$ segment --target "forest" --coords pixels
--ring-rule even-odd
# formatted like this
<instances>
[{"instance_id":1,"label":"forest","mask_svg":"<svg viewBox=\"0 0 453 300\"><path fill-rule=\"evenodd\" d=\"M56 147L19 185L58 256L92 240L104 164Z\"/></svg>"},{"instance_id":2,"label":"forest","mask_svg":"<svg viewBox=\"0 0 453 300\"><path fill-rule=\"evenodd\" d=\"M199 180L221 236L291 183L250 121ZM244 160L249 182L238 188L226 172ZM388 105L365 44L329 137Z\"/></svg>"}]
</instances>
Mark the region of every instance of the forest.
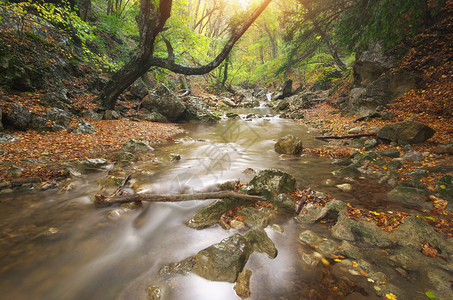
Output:
<instances>
[{"instance_id":1,"label":"forest","mask_svg":"<svg viewBox=\"0 0 453 300\"><path fill-rule=\"evenodd\" d=\"M453 299L453 0L31 0L0 0L0 292L8 299L316 299Z\"/></svg>"}]
</instances>

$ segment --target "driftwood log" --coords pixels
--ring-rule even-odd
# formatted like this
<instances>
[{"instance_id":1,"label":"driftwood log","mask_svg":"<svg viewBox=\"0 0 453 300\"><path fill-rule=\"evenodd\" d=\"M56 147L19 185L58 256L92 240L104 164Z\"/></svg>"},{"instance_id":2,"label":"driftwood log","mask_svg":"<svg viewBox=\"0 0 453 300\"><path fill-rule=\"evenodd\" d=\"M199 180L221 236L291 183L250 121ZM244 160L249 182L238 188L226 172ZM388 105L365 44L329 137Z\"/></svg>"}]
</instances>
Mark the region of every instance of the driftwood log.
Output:
<instances>
[{"instance_id":1,"label":"driftwood log","mask_svg":"<svg viewBox=\"0 0 453 300\"><path fill-rule=\"evenodd\" d=\"M320 140L331 139L346 139L353 138L368 137L372 137L377 135L375 134L369 133L371 134L356 134L352 135L336 136L318 136L314 138Z\"/></svg>"},{"instance_id":2,"label":"driftwood log","mask_svg":"<svg viewBox=\"0 0 453 300\"><path fill-rule=\"evenodd\" d=\"M94 202L96 207L104 207L109 206L115 204L119 204L133 202L140 202L144 201L149 202L176 202L196 200L222 199L225 198L235 198L254 202L257 201L266 201L266 198L261 196L249 195L228 191L223 191L219 192L198 193L188 194L178 194L174 195L164 194L149 194L147 193L131 195L108 196L108 197L98 194L95 196L95 200Z\"/></svg>"},{"instance_id":3,"label":"driftwood log","mask_svg":"<svg viewBox=\"0 0 453 300\"><path fill-rule=\"evenodd\" d=\"M108 196L103 195L102 191L95 195L94 201L95 207L105 207L117 204L135 202L138 204L143 201L148 202L178 202L196 200L222 199L227 198L235 198L253 202L258 201L266 201L266 198L262 196L248 195L230 191L210 192L203 193L181 194L172 195L168 194L152 194L146 193L130 195L123 195L122 193L123 189L127 184L130 179L130 175L128 175L117 190L112 195Z\"/></svg>"}]
</instances>

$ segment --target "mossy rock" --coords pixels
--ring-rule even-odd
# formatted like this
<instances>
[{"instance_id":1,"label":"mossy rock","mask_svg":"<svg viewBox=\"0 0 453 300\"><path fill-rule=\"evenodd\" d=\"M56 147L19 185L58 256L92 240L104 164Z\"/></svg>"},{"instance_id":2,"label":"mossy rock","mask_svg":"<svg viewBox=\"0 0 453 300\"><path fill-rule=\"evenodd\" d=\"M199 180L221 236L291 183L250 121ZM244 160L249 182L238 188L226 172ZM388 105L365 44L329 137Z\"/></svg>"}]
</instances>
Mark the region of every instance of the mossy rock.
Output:
<instances>
[{"instance_id":1,"label":"mossy rock","mask_svg":"<svg viewBox=\"0 0 453 300\"><path fill-rule=\"evenodd\" d=\"M268 169L259 172L250 182L247 188L248 194L255 194L262 195L268 199L272 200L279 194L288 192L292 192L295 188L295 179L289 174L279 170Z\"/></svg>"}]
</instances>

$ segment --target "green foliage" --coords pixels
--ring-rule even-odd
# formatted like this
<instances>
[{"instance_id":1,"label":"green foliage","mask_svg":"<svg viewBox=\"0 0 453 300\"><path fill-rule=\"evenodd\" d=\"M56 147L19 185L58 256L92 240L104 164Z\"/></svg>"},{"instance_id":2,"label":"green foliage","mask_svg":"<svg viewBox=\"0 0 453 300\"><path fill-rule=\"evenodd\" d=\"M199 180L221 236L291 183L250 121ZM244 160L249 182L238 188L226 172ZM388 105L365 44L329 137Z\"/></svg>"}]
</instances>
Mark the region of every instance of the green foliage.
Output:
<instances>
[{"instance_id":1,"label":"green foliage","mask_svg":"<svg viewBox=\"0 0 453 300\"><path fill-rule=\"evenodd\" d=\"M352 50L364 48L370 43L381 42L386 49L409 36L419 33L426 26L428 26L431 20L445 3L444 0L438 2L437 7L430 7L427 1L395 0L382 0L376 1L361 0L352 2L352 7L344 14L339 24L336 28L336 33L339 38L342 45Z\"/></svg>"}]
</instances>

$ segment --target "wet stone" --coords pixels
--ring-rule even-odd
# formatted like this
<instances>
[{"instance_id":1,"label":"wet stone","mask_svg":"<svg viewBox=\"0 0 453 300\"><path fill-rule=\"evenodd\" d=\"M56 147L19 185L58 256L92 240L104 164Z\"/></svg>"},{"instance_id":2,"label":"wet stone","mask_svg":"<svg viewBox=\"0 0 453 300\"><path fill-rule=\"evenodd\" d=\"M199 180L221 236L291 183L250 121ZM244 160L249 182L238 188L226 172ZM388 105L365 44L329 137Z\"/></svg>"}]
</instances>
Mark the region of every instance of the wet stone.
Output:
<instances>
[{"instance_id":1,"label":"wet stone","mask_svg":"<svg viewBox=\"0 0 453 300\"><path fill-rule=\"evenodd\" d=\"M396 149L390 149L386 150L383 150L378 153L382 156L393 158L396 158L400 157L400 152Z\"/></svg>"},{"instance_id":2,"label":"wet stone","mask_svg":"<svg viewBox=\"0 0 453 300\"><path fill-rule=\"evenodd\" d=\"M252 271L248 269L244 269L243 271L239 273L236 284L234 287L234 291L235 290L237 295L243 299L249 298L251 296L250 285L250 280L252 273Z\"/></svg>"},{"instance_id":3,"label":"wet stone","mask_svg":"<svg viewBox=\"0 0 453 300\"><path fill-rule=\"evenodd\" d=\"M193 267L192 272L200 276L209 280L218 281L235 282L239 274L243 269L252 251L250 244L246 238L239 234L236 234L223 240L219 243L211 246L197 253L192 259Z\"/></svg>"},{"instance_id":4,"label":"wet stone","mask_svg":"<svg viewBox=\"0 0 453 300\"><path fill-rule=\"evenodd\" d=\"M125 152L136 153L146 153L154 151L154 150L149 144L147 141L139 140L135 139L131 139L122 146L122 150Z\"/></svg>"},{"instance_id":5,"label":"wet stone","mask_svg":"<svg viewBox=\"0 0 453 300\"><path fill-rule=\"evenodd\" d=\"M247 188L248 194L260 194L264 196L268 199L273 199L279 194L287 192L291 192L295 189L295 185L296 181L290 174L278 170L268 169L259 172L250 182Z\"/></svg>"},{"instance_id":6,"label":"wet stone","mask_svg":"<svg viewBox=\"0 0 453 300\"><path fill-rule=\"evenodd\" d=\"M297 155L301 153L303 148L302 146L302 142L299 138L292 135L288 135L278 140L274 146L274 150L278 153L283 154L293 155Z\"/></svg>"},{"instance_id":7,"label":"wet stone","mask_svg":"<svg viewBox=\"0 0 453 300\"><path fill-rule=\"evenodd\" d=\"M254 251L267 254L270 258L274 258L277 256L278 252L273 242L262 228L253 228L246 233L244 237L249 241Z\"/></svg>"},{"instance_id":8,"label":"wet stone","mask_svg":"<svg viewBox=\"0 0 453 300\"><path fill-rule=\"evenodd\" d=\"M299 234L299 240L309 245L318 245L322 240L318 235L313 232L309 230L306 230Z\"/></svg>"},{"instance_id":9,"label":"wet stone","mask_svg":"<svg viewBox=\"0 0 453 300\"><path fill-rule=\"evenodd\" d=\"M273 214L269 209L265 208L263 208L259 210L255 208L251 207L248 207L241 209L237 214L244 217L244 221L248 226L253 227L259 227L263 228L267 227L269 223L269 219L273 216Z\"/></svg>"}]
</instances>

